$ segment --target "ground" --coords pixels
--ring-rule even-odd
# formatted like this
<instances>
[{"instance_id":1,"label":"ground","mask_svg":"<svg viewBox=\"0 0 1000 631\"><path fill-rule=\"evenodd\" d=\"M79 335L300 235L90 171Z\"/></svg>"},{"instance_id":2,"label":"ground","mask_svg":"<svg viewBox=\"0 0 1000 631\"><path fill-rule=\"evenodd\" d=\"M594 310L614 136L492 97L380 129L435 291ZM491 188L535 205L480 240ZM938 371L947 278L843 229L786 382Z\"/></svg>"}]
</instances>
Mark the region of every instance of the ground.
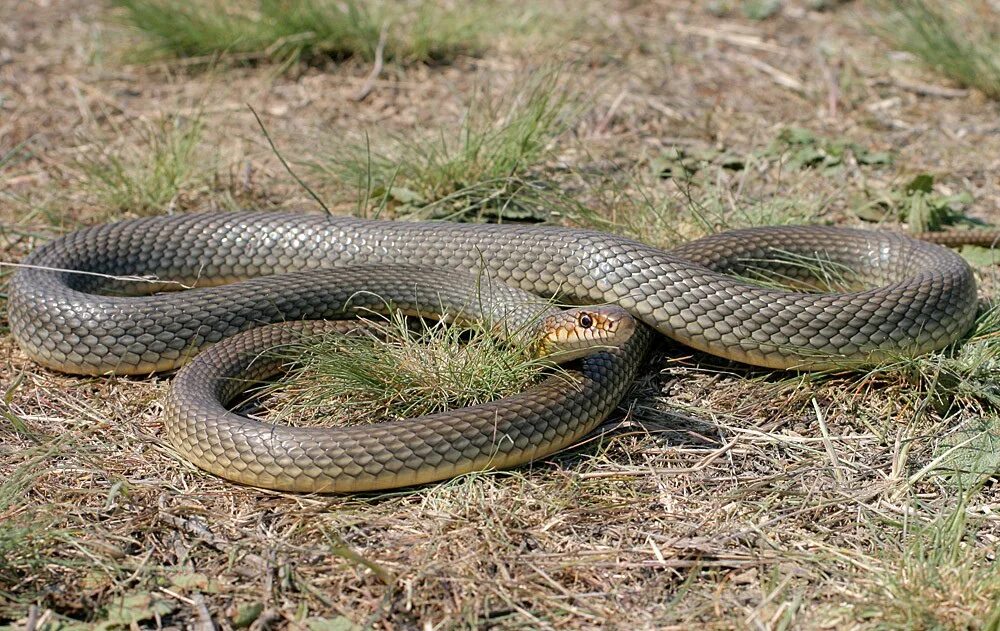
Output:
<instances>
[{"instance_id":1,"label":"ground","mask_svg":"<svg viewBox=\"0 0 1000 631\"><path fill-rule=\"evenodd\" d=\"M5 285L14 268L0 267L0 621L22 628L73 626L434 629L473 628L714 628L996 628L1000 623L1000 489L993 478L1000 428L995 319L989 320L1000 268L981 258L976 266L984 312L979 333L944 355L843 374L796 375L744 368L667 343L658 349L633 392L600 432L573 450L514 471L469 475L441 484L374 495L322 497L266 492L227 483L187 465L162 437L159 406L170 378L69 377L36 366L17 348L6 326ZM792 222L906 229L916 175L933 175L920 204L952 208L989 224L1000 222L1000 106L976 90L955 86L879 36L880 9L861 3L787 3L766 19L686 1L573 3L524 18L538 28L488 34L485 49L435 62L389 61L373 81L371 59L311 63L136 61L128 54L138 37L121 26L121 14L97 2L35 0L0 4L0 261L15 263L40 244L78 227L134 215L243 207L320 210L311 195L284 169L249 108L257 112L278 149L312 189L338 212L373 212L355 203L359 189L309 164L330 161L369 135L373 148L456 134L471 103L516 98L533 76L567 95L563 129L546 140L527 176L553 182L574 202L548 221L614 230L663 246L732 226ZM137 168L161 160L179 171L165 193L122 191Z\"/></svg>"}]
</instances>

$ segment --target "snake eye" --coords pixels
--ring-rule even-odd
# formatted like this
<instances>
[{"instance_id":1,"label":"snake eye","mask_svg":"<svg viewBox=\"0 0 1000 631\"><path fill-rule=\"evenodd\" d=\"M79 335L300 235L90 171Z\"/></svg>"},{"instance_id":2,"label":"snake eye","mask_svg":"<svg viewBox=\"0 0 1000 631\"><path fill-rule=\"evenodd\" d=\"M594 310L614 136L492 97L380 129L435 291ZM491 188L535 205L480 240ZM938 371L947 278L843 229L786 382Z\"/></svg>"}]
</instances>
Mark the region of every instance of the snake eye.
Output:
<instances>
[{"instance_id":1,"label":"snake eye","mask_svg":"<svg viewBox=\"0 0 1000 631\"><path fill-rule=\"evenodd\" d=\"M584 313L579 316L578 322L581 327L585 329L589 329L593 324L593 319L589 314Z\"/></svg>"}]
</instances>

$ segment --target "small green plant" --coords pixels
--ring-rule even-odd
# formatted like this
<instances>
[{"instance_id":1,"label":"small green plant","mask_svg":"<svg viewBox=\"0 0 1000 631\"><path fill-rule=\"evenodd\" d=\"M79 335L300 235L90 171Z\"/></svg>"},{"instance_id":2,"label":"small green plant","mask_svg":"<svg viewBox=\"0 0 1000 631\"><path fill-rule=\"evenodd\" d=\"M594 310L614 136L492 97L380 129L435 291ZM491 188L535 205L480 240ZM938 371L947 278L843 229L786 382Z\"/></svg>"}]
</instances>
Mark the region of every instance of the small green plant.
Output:
<instances>
[{"instance_id":1,"label":"small green plant","mask_svg":"<svg viewBox=\"0 0 1000 631\"><path fill-rule=\"evenodd\" d=\"M767 19L776 15L780 12L782 5L782 0L745 0L742 4L741 8L744 15L749 19L758 21Z\"/></svg>"},{"instance_id":2,"label":"small green plant","mask_svg":"<svg viewBox=\"0 0 1000 631\"><path fill-rule=\"evenodd\" d=\"M828 172L833 171L842 166L850 154L858 164L873 166L882 166L891 164L894 156L887 152L874 151L859 144L840 139L827 138L816 134L810 130L798 127L787 127L780 132L770 145L758 154L760 158L772 161L780 161L790 169L803 169L812 168Z\"/></svg>"},{"instance_id":3,"label":"small green plant","mask_svg":"<svg viewBox=\"0 0 1000 631\"><path fill-rule=\"evenodd\" d=\"M923 173L912 178L904 186L874 195L870 200L855 207L855 213L862 219L878 222L889 220L906 222L913 233L934 231L953 226L981 226L982 222L969 217L965 212L974 200L968 192L946 195L935 191L935 180L933 175Z\"/></svg>"},{"instance_id":4,"label":"small green plant","mask_svg":"<svg viewBox=\"0 0 1000 631\"><path fill-rule=\"evenodd\" d=\"M940 446L930 469L961 490L972 487L986 477L994 476L1000 469L1000 415L994 414L981 418L974 418L947 436Z\"/></svg>"},{"instance_id":5,"label":"small green plant","mask_svg":"<svg viewBox=\"0 0 1000 631\"><path fill-rule=\"evenodd\" d=\"M746 166L746 158L714 148L696 148L672 147L667 149L658 157L653 159L650 166L654 176L665 179L682 179L689 178L701 170L710 166L717 166L734 171L742 171Z\"/></svg>"},{"instance_id":6,"label":"small green plant","mask_svg":"<svg viewBox=\"0 0 1000 631\"><path fill-rule=\"evenodd\" d=\"M782 130L766 148L745 156L713 147L691 149L672 146L652 161L651 166L656 177L680 179L689 178L701 170L711 166L718 166L731 171L743 171L750 162L779 163L784 167L792 170L815 169L829 173L839 170L850 155L858 164L870 166L884 166L892 163L894 157L890 152L875 151L856 143L840 139L833 139L820 136L807 129L796 127L789 127Z\"/></svg>"},{"instance_id":7,"label":"small green plant","mask_svg":"<svg viewBox=\"0 0 1000 631\"><path fill-rule=\"evenodd\" d=\"M84 184L109 212L128 211L138 213L160 212L194 183L196 168L196 152L201 141L203 125L201 117L187 118L174 116L140 127L140 140L127 148L84 157L76 163L83 175Z\"/></svg>"},{"instance_id":8,"label":"small green plant","mask_svg":"<svg viewBox=\"0 0 1000 631\"><path fill-rule=\"evenodd\" d=\"M979 2L963 3L934 0L893 0L889 6L879 3L887 14L878 32L893 45L913 54L925 64L964 86L974 88L995 99L1000 98L1000 45L996 35L997 21L992 25L982 23L983 17L992 14L988 7L976 12L975 7Z\"/></svg>"},{"instance_id":9,"label":"small green plant","mask_svg":"<svg viewBox=\"0 0 1000 631\"><path fill-rule=\"evenodd\" d=\"M570 92L558 82L555 73L546 72L510 90L511 97L494 101L485 93L478 94L457 129L441 129L417 138L394 137L387 149L373 148L369 139L346 146L339 143L326 152L326 156L310 164L314 169L348 188L361 186L363 198L369 201L368 211L387 207L397 214L468 219L487 217L501 217L513 219L545 219L550 203L562 196L542 168L554 141L566 130L578 109Z\"/></svg>"},{"instance_id":10,"label":"small green plant","mask_svg":"<svg viewBox=\"0 0 1000 631\"><path fill-rule=\"evenodd\" d=\"M738 6L740 14L751 20L764 20L774 16L782 10L782 0L741 0L737 2L733 0L710 0L706 5L706 11L718 17L727 17L735 13Z\"/></svg>"},{"instance_id":11,"label":"small green plant","mask_svg":"<svg viewBox=\"0 0 1000 631\"><path fill-rule=\"evenodd\" d=\"M262 0L258 3L239 1L212 3L192 3L179 0L115 0L125 23L142 33L149 41L143 57L219 57L232 60L264 60L317 62L328 59L340 60L352 57L373 60L380 46L385 60L429 62L448 60L459 54L478 54L484 47L486 25L495 26L500 15L487 4L449 9L445 4L426 0L415 3L405 3L320 0Z\"/></svg>"},{"instance_id":12,"label":"small green plant","mask_svg":"<svg viewBox=\"0 0 1000 631\"><path fill-rule=\"evenodd\" d=\"M977 318L967 338L954 348L912 359L910 369L921 375L921 380L926 386L927 396L933 396L934 403L943 408L952 405L962 405L975 409L984 410L1000 414L1000 383L996 380L1000 370L1000 303L994 303L984 310Z\"/></svg>"}]
</instances>

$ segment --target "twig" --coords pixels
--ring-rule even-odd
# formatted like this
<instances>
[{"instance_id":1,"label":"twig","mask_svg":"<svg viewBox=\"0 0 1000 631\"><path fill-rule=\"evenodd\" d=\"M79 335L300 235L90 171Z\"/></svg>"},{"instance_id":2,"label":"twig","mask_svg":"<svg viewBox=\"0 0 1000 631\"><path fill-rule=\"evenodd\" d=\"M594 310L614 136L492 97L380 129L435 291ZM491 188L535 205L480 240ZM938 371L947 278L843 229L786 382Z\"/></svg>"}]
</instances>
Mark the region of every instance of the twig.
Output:
<instances>
[{"instance_id":1,"label":"twig","mask_svg":"<svg viewBox=\"0 0 1000 631\"><path fill-rule=\"evenodd\" d=\"M830 438L830 434L823 414L816 399L812 398L812 403L820 428L821 434L823 438L823 444L832 465L834 477L840 486L844 486L845 482L840 466L840 462L835 449Z\"/></svg>"},{"instance_id":2,"label":"twig","mask_svg":"<svg viewBox=\"0 0 1000 631\"><path fill-rule=\"evenodd\" d=\"M588 479L627 476L633 476L654 475L658 476L694 473L705 469L720 457L730 451L738 441L734 440L725 444L718 449L711 452L697 463L690 467L668 468L638 468L628 469L624 468L608 471L599 471L577 474L576 479Z\"/></svg>"},{"instance_id":3,"label":"twig","mask_svg":"<svg viewBox=\"0 0 1000 631\"><path fill-rule=\"evenodd\" d=\"M211 615L207 607L204 596L199 592L193 596L194 605L197 611L198 617L198 622L194 627L199 631L215 631L215 626L213 623Z\"/></svg>"},{"instance_id":4,"label":"twig","mask_svg":"<svg viewBox=\"0 0 1000 631\"><path fill-rule=\"evenodd\" d=\"M652 97L641 98L633 95L628 95L634 100L643 102L651 108L671 119L683 121L688 120L685 115L673 108Z\"/></svg>"},{"instance_id":5,"label":"twig","mask_svg":"<svg viewBox=\"0 0 1000 631\"><path fill-rule=\"evenodd\" d=\"M322 200L291 168L277 148L256 110L250 104L246 104L254 116L257 122L274 153L286 170L296 181L299 185L303 187L306 191L320 206L325 211L328 216L333 214L326 204Z\"/></svg>"},{"instance_id":6,"label":"twig","mask_svg":"<svg viewBox=\"0 0 1000 631\"><path fill-rule=\"evenodd\" d=\"M183 289L191 289L195 287L194 285L188 285L178 281L173 281L161 280L152 275L148 276L114 275L88 271L58 268L20 263L16 263L4 261L0 261L0 266L58 272L95 276L119 281L134 282L142 282L169 285L176 285Z\"/></svg>"},{"instance_id":7,"label":"twig","mask_svg":"<svg viewBox=\"0 0 1000 631\"><path fill-rule=\"evenodd\" d=\"M840 89L835 72L824 55L820 52L817 56L822 75L827 87L827 104L828 114L830 118L836 118L838 113L838 108L840 97Z\"/></svg>"},{"instance_id":8,"label":"twig","mask_svg":"<svg viewBox=\"0 0 1000 631\"><path fill-rule=\"evenodd\" d=\"M387 22L383 22L375 51L374 64L364 83L352 99L359 102L364 100L372 91L376 80L383 70L384 56L384 52L387 36Z\"/></svg>"},{"instance_id":9,"label":"twig","mask_svg":"<svg viewBox=\"0 0 1000 631\"><path fill-rule=\"evenodd\" d=\"M713 40L720 40L735 45L769 52L784 53L790 52L786 48L765 42L762 38L756 35L729 32L712 28L707 28L678 23L676 29L683 33L701 36Z\"/></svg>"},{"instance_id":10,"label":"twig","mask_svg":"<svg viewBox=\"0 0 1000 631\"><path fill-rule=\"evenodd\" d=\"M896 76L892 76L892 82L898 87L902 89L919 95L939 97L948 99L963 98L967 97L970 93L969 89L952 88L933 85L921 82L913 81Z\"/></svg>"},{"instance_id":11,"label":"twig","mask_svg":"<svg viewBox=\"0 0 1000 631\"><path fill-rule=\"evenodd\" d=\"M595 127L594 132L594 136L599 136L604 133L623 101L628 95L627 89L620 92L615 98L602 118Z\"/></svg>"},{"instance_id":12,"label":"twig","mask_svg":"<svg viewBox=\"0 0 1000 631\"><path fill-rule=\"evenodd\" d=\"M207 546L218 551L229 552L233 550L233 543L227 539L216 535L205 525L194 518L186 519L168 512L165 508L161 507L159 513L159 517L166 522L190 534ZM258 569L262 571L266 570L268 566L267 562L257 554L244 554L241 559L253 565Z\"/></svg>"},{"instance_id":13,"label":"twig","mask_svg":"<svg viewBox=\"0 0 1000 631\"><path fill-rule=\"evenodd\" d=\"M345 543L337 533L333 533L329 531L324 531L329 547L329 552L334 555L354 564L360 565L368 569L385 585L393 585L395 580L392 574L380 565L366 558L357 552Z\"/></svg>"},{"instance_id":14,"label":"twig","mask_svg":"<svg viewBox=\"0 0 1000 631\"><path fill-rule=\"evenodd\" d=\"M730 53L729 57L735 61L744 63L770 76L775 83L784 87L788 88L801 94L805 94L805 86L798 80L787 73L769 64L750 55L742 53Z\"/></svg>"},{"instance_id":15,"label":"twig","mask_svg":"<svg viewBox=\"0 0 1000 631\"><path fill-rule=\"evenodd\" d=\"M39 610L37 605L32 604L29 608L28 619L25 627L26 631L35 631L38 627L39 614Z\"/></svg>"},{"instance_id":16,"label":"twig","mask_svg":"<svg viewBox=\"0 0 1000 631\"><path fill-rule=\"evenodd\" d=\"M74 89L80 92L85 92L98 101L115 110L121 114L130 118L136 118L140 120L146 120L144 116L132 112L128 110L111 96L105 92L71 74L68 74L61 77L73 86Z\"/></svg>"},{"instance_id":17,"label":"twig","mask_svg":"<svg viewBox=\"0 0 1000 631\"><path fill-rule=\"evenodd\" d=\"M158 60L157 64L166 68L175 67L186 67L208 65L215 65L221 58L233 63L240 62L250 62L259 61L266 58L266 53L262 52L249 52L247 53L234 53L222 54L218 53L174 59L166 59Z\"/></svg>"},{"instance_id":18,"label":"twig","mask_svg":"<svg viewBox=\"0 0 1000 631\"><path fill-rule=\"evenodd\" d=\"M195 606L195 601L187 597L180 594L175 591L165 587L160 587L159 590L165 594L182 602L190 606Z\"/></svg>"}]
</instances>

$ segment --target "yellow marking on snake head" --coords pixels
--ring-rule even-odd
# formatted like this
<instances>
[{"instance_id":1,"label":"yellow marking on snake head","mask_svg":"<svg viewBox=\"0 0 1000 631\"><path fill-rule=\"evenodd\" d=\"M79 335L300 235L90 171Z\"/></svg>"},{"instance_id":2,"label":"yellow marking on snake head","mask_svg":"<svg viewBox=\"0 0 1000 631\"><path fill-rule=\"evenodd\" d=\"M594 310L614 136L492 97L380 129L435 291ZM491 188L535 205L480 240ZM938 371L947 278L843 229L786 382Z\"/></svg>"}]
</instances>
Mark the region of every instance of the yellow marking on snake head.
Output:
<instances>
[{"instance_id":1,"label":"yellow marking on snake head","mask_svg":"<svg viewBox=\"0 0 1000 631\"><path fill-rule=\"evenodd\" d=\"M606 306L574 308L545 317L539 326L539 333L536 351L538 355L559 363L583 357L603 348L619 346L629 339L636 327L636 322L630 314L620 307L607 305Z\"/></svg>"}]
</instances>

